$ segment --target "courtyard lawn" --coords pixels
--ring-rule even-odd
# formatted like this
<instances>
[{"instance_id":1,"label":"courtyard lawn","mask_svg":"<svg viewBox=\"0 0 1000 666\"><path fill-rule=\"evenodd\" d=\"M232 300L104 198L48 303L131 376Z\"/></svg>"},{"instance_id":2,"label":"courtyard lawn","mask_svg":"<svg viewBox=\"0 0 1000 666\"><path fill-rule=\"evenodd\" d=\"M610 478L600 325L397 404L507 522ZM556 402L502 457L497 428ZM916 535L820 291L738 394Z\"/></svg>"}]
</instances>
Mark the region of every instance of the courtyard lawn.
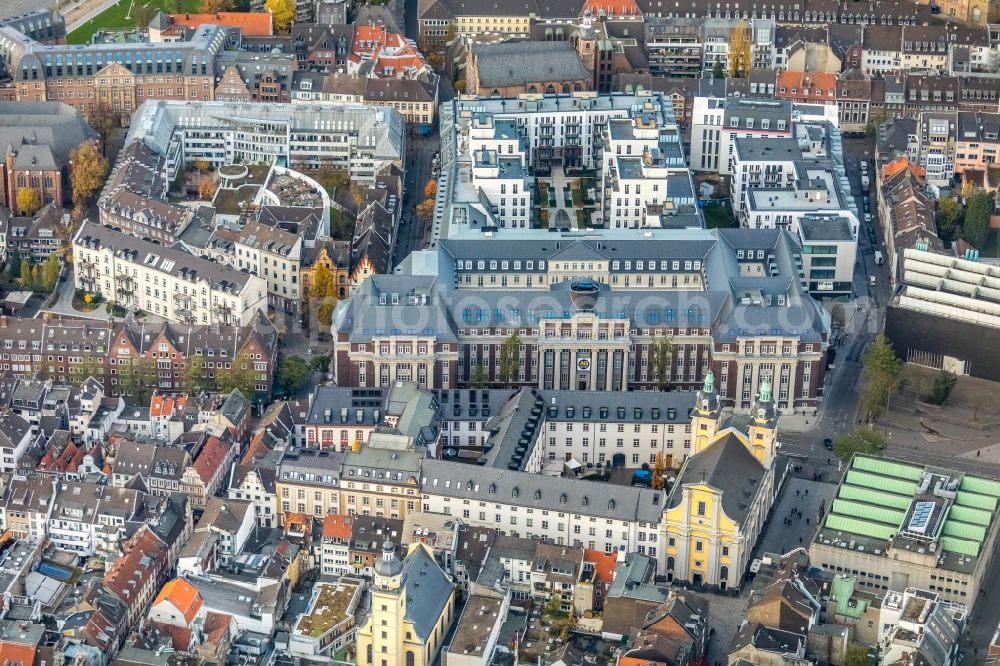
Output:
<instances>
[{"instance_id":1,"label":"courtyard lawn","mask_svg":"<svg viewBox=\"0 0 1000 666\"><path fill-rule=\"evenodd\" d=\"M703 212L706 228L733 228L738 226L732 212L731 205L727 202L720 205L716 204L704 205Z\"/></svg>"},{"instance_id":2,"label":"courtyard lawn","mask_svg":"<svg viewBox=\"0 0 1000 666\"><path fill-rule=\"evenodd\" d=\"M87 44L95 32L102 30L116 30L136 27L132 0L118 0L118 2L72 31L67 36L67 44ZM161 10L174 9L179 4L181 13L196 13L200 11L202 0L135 0L135 6L149 5ZM126 20L126 15L130 13L132 8L131 16Z\"/></svg>"}]
</instances>

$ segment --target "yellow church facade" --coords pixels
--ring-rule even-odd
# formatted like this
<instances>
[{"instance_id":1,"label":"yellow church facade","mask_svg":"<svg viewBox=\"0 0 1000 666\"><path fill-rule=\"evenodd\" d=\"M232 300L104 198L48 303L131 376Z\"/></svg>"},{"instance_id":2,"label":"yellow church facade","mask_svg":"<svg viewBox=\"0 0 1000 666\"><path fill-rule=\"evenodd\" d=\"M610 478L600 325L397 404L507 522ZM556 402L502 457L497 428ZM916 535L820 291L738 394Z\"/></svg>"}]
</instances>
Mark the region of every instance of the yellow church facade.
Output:
<instances>
[{"instance_id":1,"label":"yellow church facade","mask_svg":"<svg viewBox=\"0 0 1000 666\"><path fill-rule=\"evenodd\" d=\"M357 663L361 666L429 666L435 659L454 620L455 586L435 560L429 548L421 543L413 544L402 562L395 554L395 545L386 540L381 557L375 564L374 584L371 589L371 610L365 622L357 631Z\"/></svg>"},{"instance_id":2,"label":"yellow church facade","mask_svg":"<svg viewBox=\"0 0 1000 666\"><path fill-rule=\"evenodd\" d=\"M725 590L739 587L778 490L776 479L783 478L786 460L777 456L777 416L769 383L764 382L749 415L724 415L719 397L714 388L714 377L709 372L692 413L692 450L668 496L661 523L666 575L670 581Z\"/></svg>"}]
</instances>

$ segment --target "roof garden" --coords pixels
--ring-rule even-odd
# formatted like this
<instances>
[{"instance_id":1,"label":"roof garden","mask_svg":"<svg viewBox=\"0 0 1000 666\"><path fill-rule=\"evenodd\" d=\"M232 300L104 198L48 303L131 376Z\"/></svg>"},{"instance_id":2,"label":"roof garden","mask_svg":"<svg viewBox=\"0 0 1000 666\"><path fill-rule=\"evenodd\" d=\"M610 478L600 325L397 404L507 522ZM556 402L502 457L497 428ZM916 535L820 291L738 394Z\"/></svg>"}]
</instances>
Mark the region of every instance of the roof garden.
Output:
<instances>
[{"instance_id":1,"label":"roof garden","mask_svg":"<svg viewBox=\"0 0 1000 666\"><path fill-rule=\"evenodd\" d=\"M361 582L349 582L342 580L335 584L317 584L318 589L309 613L301 616L294 632L312 638L319 638L349 618L352 611L360 594Z\"/></svg>"}]
</instances>

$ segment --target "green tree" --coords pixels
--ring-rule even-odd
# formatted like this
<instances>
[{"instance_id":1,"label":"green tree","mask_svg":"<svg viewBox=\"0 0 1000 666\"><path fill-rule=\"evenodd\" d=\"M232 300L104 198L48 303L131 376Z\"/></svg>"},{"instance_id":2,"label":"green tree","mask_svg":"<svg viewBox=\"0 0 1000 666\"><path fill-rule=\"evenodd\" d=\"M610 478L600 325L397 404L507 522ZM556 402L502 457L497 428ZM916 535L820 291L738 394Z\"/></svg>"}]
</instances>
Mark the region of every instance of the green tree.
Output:
<instances>
[{"instance_id":1,"label":"green tree","mask_svg":"<svg viewBox=\"0 0 1000 666\"><path fill-rule=\"evenodd\" d=\"M37 189L33 188L22 188L17 191L16 200L17 208L20 213L24 215L33 215L41 206L41 202L40 195Z\"/></svg>"},{"instance_id":2,"label":"green tree","mask_svg":"<svg viewBox=\"0 0 1000 666\"><path fill-rule=\"evenodd\" d=\"M57 257L55 253L48 256L42 267L42 279L45 290L50 291L54 288L58 280L60 269L60 265Z\"/></svg>"},{"instance_id":3,"label":"green tree","mask_svg":"<svg viewBox=\"0 0 1000 666\"><path fill-rule=\"evenodd\" d=\"M434 199L425 199L424 201L416 205L415 212L419 221L425 224L429 222L433 218L435 207Z\"/></svg>"},{"instance_id":4,"label":"green tree","mask_svg":"<svg viewBox=\"0 0 1000 666\"><path fill-rule=\"evenodd\" d=\"M23 288L30 289L32 285L31 267L30 262L26 259L22 259L20 267L20 276L17 283Z\"/></svg>"},{"instance_id":5,"label":"green tree","mask_svg":"<svg viewBox=\"0 0 1000 666\"><path fill-rule=\"evenodd\" d=\"M670 373L672 365L672 341L669 336L659 336L650 346L650 354L652 362L652 367L653 379L656 383L658 389L662 391L669 387L670 383Z\"/></svg>"},{"instance_id":6,"label":"green tree","mask_svg":"<svg viewBox=\"0 0 1000 666\"><path fill-rule=\"evenodd\" d=\"M986 191L980 191L975 193L969 198L963 226L963 237L976 248L981 248L990 233L990 219L994 206L994 194Z\"/></svg>"},{"instance_id":7,"label":"green tree","mask_svg":"<svg viewBox=\"0 0 1000 666\"><path fill-rule=\"evenodd\" d=\"M265 7L272 15L275 27L279 33L287 34L295 17L295 9L292 0L266 0Z\"/></svg>"},{"instance_id":8,"label":"green tree","mask_svg":"<svg viewBox=\"0 0 1000 666\"><path fill-rule=\"evenodd\" d=\"M106 101L98 104L87 112L86 117L87 122L99 137L101 145L101 155L106 157L106 147L110 137L116 128L121 126L119 115ZM152 18L152 15L145 23L146 27ZM137 13L136 18L137 22L141 19Z\"/></svg>"},{"instance_id":9,"label":"green tree","mask_svg":"<svg viewBox=\"0 0 1000 666\"><path fill-rule=\"evenodd\" d=\"M136 23L136 27L140 30L145 30L157 13L157 9L151 3L147 4L137 4L132 8L133 17Z\"/></svg>"},{"instance_id":10,"label":"green tree","mask_svg":"<svg viewBox=\"0 0 1000 666\"><path fill-rule=\"evenodd\" d=\"M241 355L232 362L230 368L226 368L216 371L215 383L218 390L223 393L228 393L235 389L239 391L248 399L253 400L256 394L257 374L253 367L253 361L245 355Z\"/></svg>"},{"instance_id":11,"label":"green tree","mask_svg":"<svg viewBox=\"0 0 1000 666\"><path fill-rule=\"evenodd\" d=\"M104 366L103 359L93 356L88 355L83 358L81 363L69 367L69 380L73 385L78 386L91 377L103 383L104 379Z\"/></svg>"},{"instance_id":12,"label":"green tree","mask_svg":"<svg viewBox=\"0 0 1000 666\"><path fill-rule=\"evenodd\" d=\"M479 389L487 387L489 380L488 374L484 365L475 365L472 374L468 383L469 387Z\"/></svg>"},{"instance_id":13,"label":"green tree","mask_svg":"<svg viewBox=\"0 0 1000 666\"><path fill-rule=\"evenodd\" d=\"M36 264L31 267L31 283L32 289L38 290L40 291L44 289L44 285L42 281L41 271L39 266Z\"/></svg>"},{"instance_id":14,"label":"green tree","mask_svg":"<svg viewBox=\"0 0 1000 666\"><path fill-rule=\"evenodd\" d=\"M862 361L863 365L862 376L866 383L861 400L862 413L870 421L874 421L883 413L890 395L897 386L901 369L900 363L891 345L884 334L880 333L869 345L864 354Z\"/></svg>"},{"instance_id":15,"label":"green tree","mask_svg":"<svg viewBox=\"0 0 1000 666\"><path fill-rule=\"evenodd\" d=\"M928 400L935 405L943 405L951 393L957 382L957 376L952 372L942 369L935 377Z\"/></svg>"},{"instance_id":16,"label":"green tree","mask_svg":"<svg viewBox=\"0 0 1000 666\"><path fill-rule=\"evenodd\" d=\"M328 294L320 304L317 313L317 319L320 325L324 327L330 327L332 324L332 317L335 306L337 302L336 296L332 294Z\"/></svg>"},{"instance_id":17,"label":"green tree","mask_svg":"<svg viewBox=\"0 0 1000 666\"><path fill-rule=\"evenodd\" d=\"M283 360L278 369L276 381L279 389L287 393L293 394L298 392L309 380L311 373L309 366L303 359L297 356L292 356Z\"/></svg>"},{"instance_id":18,"label":"green tree","mask_svg":"<svg viewBox=\"0 0 1000 666\"><path fill-rule=\"evenodd\" d=\"M657 452L655 460L652 475L651 488L658 490L662 490L665 484L664 475L666 468L664 458L662 452Z\"/></svg>"},{"instance_id":19,"label":"green tree","mask_svg":"<svg viewBox=\"0 0 1000 666\"><path fill-rule=\"evenodd\" d=\"M209 390L210 386L206 371L206 365L204 357L200 355L195 355L188 360L184 369L181 384L182 390L187 393L194 395L200 394Z\"/></svg>"},{"instance_id":20,"label":"green tree","mask_svg":"<svg viewBox=\"0 0 1000 666\"><path fill-rule=\"evenodd\" d=\"M721 61L717 61L714 65L712 69L712 77L715 79L725 79L725 70L723 65Z\"/></svg>"},{"instance_id":21,"label":"green tree","mask_svg":"<svg viewBox=\"0 0 1000 666\"><path fill-rule=\"evenodd\" d=\"M860 643L853 642L847 645L843 662L843 666L870 666L871 662L868 656L868 648Z\"/></svg>"},{"instance_id":22,"label":"green tree","mask_svg":"<svg viewBox=\"0 0 1000 666\"><path fill-rule=\"evenodd\" d=\"M845 310L842 304L838 303L831 308L831 325L834 330L840 330L844 328L846 321L846 315Z\"/></svg>"},{"instance_id":23,"label":"green tree","mask_svg":"<svg viewBox=\"0 0 1000 666\"><path fill-rule=\"evenodd\" d=\"M728 51L729 78L738 78L748 76L751 68L751 41L750 28L746 21L740 20L730 31L730 39Z\"/></svg>"},{"instance_id":24,"label":"green tree","mask_svg":"<svg viewBox=\"0 0 1000 666\"><path fill-rule=\"evenodd\" d=\"M869 118L865 128L865 138L870 141L874 141L876 134L876 128L892 118L892 114L885 110L877 109L869 113Z\"/></svg>"},{"instance_id":25,"label":"green tree","mask_svg":"<svg viewBox=\"0 0 1000 666\"><path fill-rule=\"evenodd\" d=\"M151 398L156 382L156 365L152 359L138 358L130 360L124 366L119 358L117 369L118 390L130 404L147 404Z\"/></svg>"},{"instance_id":26,"label":"green tree","mask_svg":"<svg viewBox=\"0 0 1000 666\"><path fill-rule=\"evenodd\" d=\"M520 350L521 340L516 329L504 342L501 347L500 354L500 366L498 380L503 383L510 383L516 381L520 368Z\"/></svg>"},{"instance_id":27,"label":"green tree","mask_svg":"<svg viewBox=\"0 0 1000 666\"><path fill-rule=\"evenodd\" d=\"M956 198L952 197L944 197L938 200L938 209L936 217L939 236L949 239L953 237L960 222L963 213L962 206Z\"/></svg>"},{"instance_id":28,"label":"green tree","mask_svg":"<svg viewBox=\"0 0 1000 666\"><path fill-rule=\"evenodd\" d=\"M312 357L309 362L309 369L315 372L320 372L325 374L329 372L331 359L329 355L321 355Z\"/></svg>"},{"instance_id":29,"label":"green tree","mask_svg":"<svg viewBox=\"0 0 1000 666\"><path fill-rule=\"evenodd\" d=\"M10 279L17 279L20 275L22 259L18 250L14 248L8 258L7 271Z\"/></svg>"},{"instance_id":30,"label":"green tree","mask_svg":"<svg viewBox=\"0 0 1000 666\"><path fill-rule=\"evenodd\" d=\"M81 145L72 152L71 157L72 167L71 174L72 200L77 206L85 207L91 196L103 186L109 167L108 162L90 141Z\"/></svg>"},{"instance_id":31,"label":"green tree","mask_svg":"<svg viewBox=\"0 0 1000 666\"><path fill-rule=\"evenodd\" d=\"M879 455L885 446L885 438L881 431L864 428L860 428L837 439L834 443L833 453L842 460L846 462L856 453L874 455Z\"/></svg>"}]
</instances>

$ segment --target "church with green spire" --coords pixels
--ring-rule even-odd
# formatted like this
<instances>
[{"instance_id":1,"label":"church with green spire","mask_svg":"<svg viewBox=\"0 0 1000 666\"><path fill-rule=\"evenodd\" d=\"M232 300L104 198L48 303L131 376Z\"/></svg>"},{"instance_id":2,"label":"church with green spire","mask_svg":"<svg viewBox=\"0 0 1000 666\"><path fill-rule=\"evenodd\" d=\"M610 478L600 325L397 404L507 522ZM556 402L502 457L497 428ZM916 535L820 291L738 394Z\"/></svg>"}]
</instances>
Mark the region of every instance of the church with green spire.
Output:
<instances>
[{"instance_id":1,"label":"church with green spire","mask_svg":"<svg viewBox=\"0 0 1000 666\"><path fill-rule=\"evenodd\" d=\"M666 574L671 581L722 590L740 587L754 548L766 522L787 469L788 460L778 452L777 431L778 416L769 379L763 381L747 414L735 414L724 408L716 390L713 372L708 372L697 395L692 413L692 449L669 493L661 522Z\"/></svg>"}]
</instances>

